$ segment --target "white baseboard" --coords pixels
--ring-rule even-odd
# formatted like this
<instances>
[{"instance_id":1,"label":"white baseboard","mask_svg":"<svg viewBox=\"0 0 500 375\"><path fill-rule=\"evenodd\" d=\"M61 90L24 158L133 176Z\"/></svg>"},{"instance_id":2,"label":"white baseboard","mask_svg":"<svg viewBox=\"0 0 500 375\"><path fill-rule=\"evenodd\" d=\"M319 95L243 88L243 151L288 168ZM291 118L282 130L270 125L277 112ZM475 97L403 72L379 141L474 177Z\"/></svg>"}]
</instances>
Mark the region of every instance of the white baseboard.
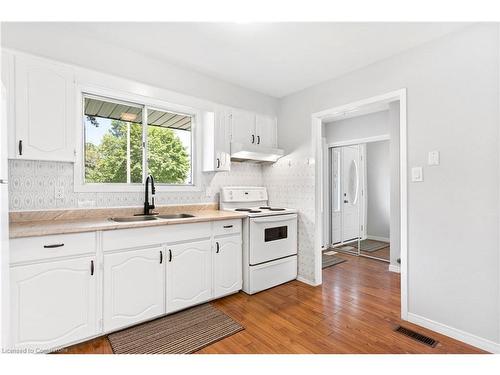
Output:
<instances>
[{"instance_id":1,"label":"white baseboard","mask_svg":"<svg viewBox=\"0 0 500 375\"><path fill-rule=\"evenodd\" d=\"M390 239L385 237L381 237L377 236L367 235L367 239L379 241L384 242L388 242L389 244L390 240Z\"/></svg>"},{"instance_id":2,"label":"white baseboard","mask_svg":"<svg viewBox=\"0 0 500 375\"><path fill-rule=\"evenodd\" d=\"M447 336L492 353L500 354L500 344L477 336L455 328L431 320L412 313L408 313L408 321Z\"/></svg>"},{"instance_id":3,"label":"white baseboard","mask_svg":"<svg viewBox=\"0 0 500 375\"><path fill-rule=\"evenodd\" d=\"M321 284L317 283L316 283L312 281L301 276L299 276L295 279L297 280L304 283L309 285L312 286L317 286Z\"/></svg>"},{"instance_id":4,"label":"white baseboard","mask_svg":"<svg viewBox=\"0 0 500 375\"><path fill-rule=\"evenodd\" d=\"M388 269L389 269L390 272L400 273L400 266L398 265L394 265L390 264Z\"/></svg>"}]
</instances>

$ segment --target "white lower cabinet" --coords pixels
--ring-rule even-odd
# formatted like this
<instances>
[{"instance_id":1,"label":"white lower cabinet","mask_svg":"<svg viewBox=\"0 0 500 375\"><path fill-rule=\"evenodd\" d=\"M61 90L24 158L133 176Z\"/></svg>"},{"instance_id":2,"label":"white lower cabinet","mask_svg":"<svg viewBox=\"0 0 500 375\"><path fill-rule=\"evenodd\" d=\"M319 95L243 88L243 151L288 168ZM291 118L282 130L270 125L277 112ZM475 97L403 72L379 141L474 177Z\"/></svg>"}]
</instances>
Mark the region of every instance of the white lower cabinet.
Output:
<instances>
[{"instance_id":1,"label":"white lower cabinet","mask_svg":"<svg viewBox=\"0 0 500 375\"><path fill-rule=\"evenodd\" d=\"M167 267L166 271L167 299L167 313L175 311L210 300L212 297L212 272L211 249L211 240L193 242L174 245L167 247Z\"/></svg>"},{"instance_id":2,"label":"white lower cabinet","mask_svg":"<svg viewBox=\"0 0 500 375\"><path fill-rule=\"evenodd\" d=\"M94 257L82 257L73 259L52 261L11 267L11 323L14 348L27 348L36 351L52 350L60 346L92 336L97 333L97 279Z\"/></svg>"},{"instance_id":3,"label":"white lower cabinet","mask_svg":"<svg viewBox=\"0 0 500 375\"><path fill-rule=\"evenodd\" d=\"M104 331L108 332L113 330L156 317L165 313L165 262L163 248L158 247L144 249L124 251L104 255L104 278L103 282L104 290L103 315Z\"/></svg>"},{"instance_id":4,"label":"white lower cabinet","mask_svg":"<svg viewBox=\"0 0 500 375\"><path fill-rule=\"evenodd\" d=\"M225 220L211 223L198 223L157 227L126 229L113 231L33 237L11 240L11 300L10 313L12 330L10 334L13 348L40 351L48 351L133 325L239 291L242 286L242 251L241 220Z\"/></svg>"},{"instance_id":5,"label":"white lower cabinet","mask_svg":"<svg viewBox=\"0 0 500 375\"><path fill-rule=\"evenodd\" d=\"M242 250L241 234L224 238L215 238L214 269L214 298L218 298L222 296L236 292L242 288Z\"/></svg>"}]
</instances>

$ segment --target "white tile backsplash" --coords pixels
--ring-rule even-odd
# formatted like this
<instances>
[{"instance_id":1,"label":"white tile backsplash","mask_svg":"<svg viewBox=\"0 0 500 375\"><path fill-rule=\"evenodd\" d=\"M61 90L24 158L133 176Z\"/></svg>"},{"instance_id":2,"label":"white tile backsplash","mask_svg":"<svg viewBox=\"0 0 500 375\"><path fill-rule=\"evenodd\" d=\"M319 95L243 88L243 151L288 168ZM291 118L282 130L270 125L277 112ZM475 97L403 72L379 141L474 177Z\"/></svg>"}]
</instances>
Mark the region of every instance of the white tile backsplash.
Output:
<instances>
[{"instance_id":1,"label":"white tile backsplash","mask_svg":"<svg viewBox=\"0 0 500 375\"><path fill-rule=\"evenodd\" d=\"M9 207L11 211L28 210L53 209L76 208L80 206L93 207L138 206L143 204L143 192L121 193L97 193L75 192L73 176L74 170L73 163L23 160L9 160ZM201 184L201 191L167 192L156 192L156 203L161 205L172 204L187 204L213 202L218 202L220 186L234 186L238 185L263 186L262 166L257 164L232 162L230 172L202 173ZM55 199L55 190L56 186L63 188L64 199Z\"/></svg>"},{"instance_id":2,"label":"white tile backsplash","mask_svg":"<svg viewBox=\"0 0 500 375\"><path fill-rule=\"evenodd\" d=\"M202 191L184 192L157 192L155 201L161 205L218 202L220 187L225 186L267 186L271 205L295 208L299 211L298 220L299 276L314 281L314 165L309 163L306 158L288 156L271 165L232 162L230 172L203 173L201 181ZM21 160L9 160L9 189L10 211L75 208L88 206L100 207L141 206L144 198L142 192L126 193L101 193L73 192L73 163ZM54 198L55 186L63 187L64 197L61 201Z\"/></svg>"},{"instance_id":3,"label":"white tile backsplash","mask_svg":"<svg viewBox=\"0 0 500 375\"><path fill-rule=\"evenodd\" d=\"M271 165L263 166L263 184L268 188L269 200L271 205L295 208L298 210L298 274L305 279L312 281L314 280L314 234L315 226L314 197L314 186L315 182L314 173L314 164L309 163L307 158L296 156L288 156Z\"/></svg>"}]
</instances>

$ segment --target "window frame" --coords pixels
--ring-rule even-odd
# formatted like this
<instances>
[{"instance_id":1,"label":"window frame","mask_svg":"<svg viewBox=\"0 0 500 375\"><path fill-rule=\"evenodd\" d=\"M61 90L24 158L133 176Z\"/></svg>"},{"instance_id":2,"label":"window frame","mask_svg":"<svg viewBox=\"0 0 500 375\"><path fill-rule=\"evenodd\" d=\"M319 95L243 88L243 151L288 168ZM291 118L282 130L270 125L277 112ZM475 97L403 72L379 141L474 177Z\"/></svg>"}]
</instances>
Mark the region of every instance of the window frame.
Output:
<instances>
[{"instance_id":1,"label":"window frame","mask_svg":"<svg viewBox=\"0 0 500 375\"><path fill-rule=\"evenodd\" d=\"M123 91L112 89L108 89L90 85L77 85L77 108L76 115L77 139L75 152L74 183L75 192L143 192L146 173L147 139L147 110L152 109L192 116L191 135L191 184L171 184L155 183L157 192L201 191L201 127L202 111L194 108ZM141 183L85 183L85 138L84 97L91 97L143 107L142 129L143 133L143 177Z\"/></svg>"}]
</instances>

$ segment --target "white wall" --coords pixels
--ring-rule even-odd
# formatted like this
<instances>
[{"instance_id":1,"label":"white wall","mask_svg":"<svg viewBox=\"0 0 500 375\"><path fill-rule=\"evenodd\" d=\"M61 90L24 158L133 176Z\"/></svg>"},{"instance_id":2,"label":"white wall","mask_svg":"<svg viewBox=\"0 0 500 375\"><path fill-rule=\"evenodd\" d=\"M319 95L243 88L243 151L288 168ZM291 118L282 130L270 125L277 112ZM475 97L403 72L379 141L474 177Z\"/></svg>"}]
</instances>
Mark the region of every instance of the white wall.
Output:
<instances>
[{"instance_id":1,"label":"white wall","mask_svg":"<svg viewBox=\"0 0 500 375\"><path fill-rule=\"evenodd\" d=\"M378 142L371 142L366 144L366 156L367 176L365 190L367 197L367 225L366 232L369 238L371 236L386 238L390 238L390 181L391 168L390 153L390 141L380 141Z\"/></svg>"},{"instance_id":2,"label":"white wall","mask_svg":"<svg viewBox=\"0 0 500 375\"><path fill-rule=\"evenodd\" d=\"M298 168L308 165L306 160L311 157L311 114L319 111L402 88L407 88L408 150L409 166L424 165L424 183L408 183L408 254L409 312L471 337L499 342L499 190L499 137L498 133L499 113L499 33L497 24L479 24L349 74L286 97L280 101L279 116L279 140L293 166L284 162L264 171L264 181L273 181L271 194L272 200L288 187L286 202L291 206L298 205L306 225L299 247L301 277L314 282L314 250L311 244L314 240L314 188L314 169L307 169L298 177ZM441 166L432 168L425 166L427 153L438 149L441 153ZM297 172L289 177L283 172L290 168ZM301 189L293 188L299 181Z\"/></svg>"},{"instance_id":3,"label":"white wall","mask_svg":"<svg viewBox=\"0 0 500 375\"><path fill-rule=\"evenodd\" d=\"M154 95L161 91L162 95L167 94L170 102L204 108L214 103L247 109L262 113L276 114L277 102L274 98L243 88L139 54L131 50L125 49L74 33L69 29L67 33L55 33L49 23L1 23L2 46L86 68L78 70L78 77L85 82L92 82L96 85L107 85L112 81L118 87L123 84L121 78L126 78L129 86L141 93L149 91ZM143 200L142 193L75 193L73 177L74 171L73 163L43 162L20 160L9 160L9 178L12 182L9 186L9 210L27 210L77 208L82 201L100 207L141 205ZM262 170L261 165L237 163L233 163L230 172L210 173L203 173L199 181L200 189L196 191L172 192L157 192L157 204L186 204L218 201L218 193L221 186L240 185L262 185ZM65 199L55 200L52 186L63 186Z\"/></svg>"},{"instance_id":4,"label":"white wall","mask_svg":"<svg viewBox=\"0 0 500 375\"><path fill-rule=\"evenodd\" d=\"M217 103L253 110L257 112L272 114L276 112L277 100L269 96L203 75L194 71L145 56L132 50L123 48L78 34L72 31L69 22L67 33L62 33L50 23L15 23L1 22L1 46L10 48L68 63L133 80L143 83L199 98L207 99Z\"/></svg>"},{"instance_id":5,"label":"white wall","mask_svg":"<svg viewBox=\"0 0 500 375\"><path fill-rule=\"evenodd\" d=\"M324 124L324 135L326 138L327 143L339 142L390 134L389 117L389 113L388 109L383 111L377 112L336 121Z\"/></svg>"}]
</instances>

